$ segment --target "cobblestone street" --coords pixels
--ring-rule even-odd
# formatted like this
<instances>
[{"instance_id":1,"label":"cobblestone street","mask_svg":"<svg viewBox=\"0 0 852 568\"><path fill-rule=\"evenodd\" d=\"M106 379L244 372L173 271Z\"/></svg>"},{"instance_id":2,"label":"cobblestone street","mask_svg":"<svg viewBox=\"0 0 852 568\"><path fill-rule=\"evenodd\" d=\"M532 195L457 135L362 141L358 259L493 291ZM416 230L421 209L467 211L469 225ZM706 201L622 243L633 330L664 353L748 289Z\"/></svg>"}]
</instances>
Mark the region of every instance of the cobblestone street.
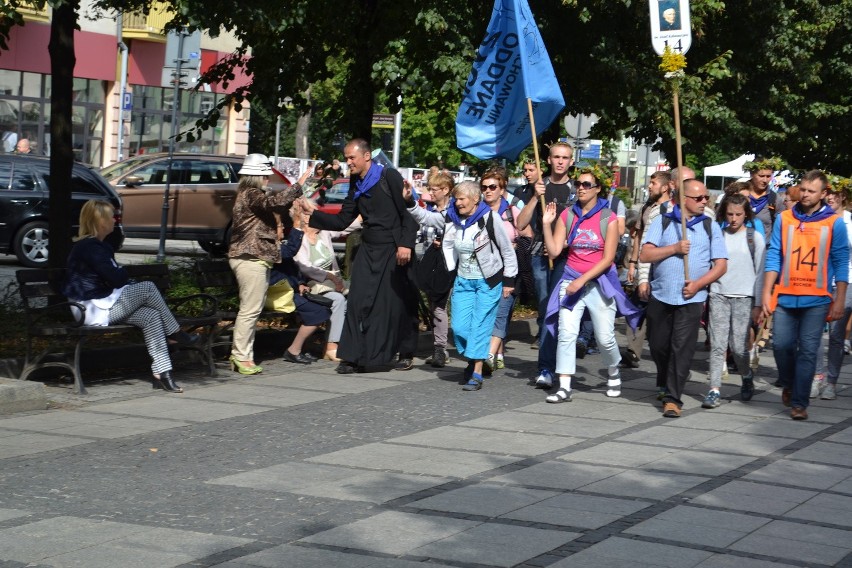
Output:
<instances>
[{"instance_id":1,"label":"cobblestone street","mask_svg":"<svg viewBox=\"0 0 852 568\"><path fill-rule=\"evenodd\" d=\"M90 385L88 397L76 397L64 386L47 388L58 408L0 418L0 567L301 567L388 568L441 567L687 567L852 566L852 392L849 373L842 374L837 401L813 400L808 421L794 423L780 401L771 352L763 352L753 402L739 402L739 374L722 386L723 406L710 411L699 408L706 389L706 351L700 347L682 419L664 419L656 400L652 364L646 357L639 369L624 369L622 398L608 399L598 354L581 359L572 403L545 404L545 393L530 386L538 354L524 342L510 342L504 370L497 371L480 392L462 392L459 385L464 364L455 358L445 369L432 369L418 357L414 370L339 376L328 361L302 367L267 358L263 375L245 378L221 368L217 379L198 378L179 368L176 376L187 392L179 396L151 390L143 375Z\"/></svg>"}]
</instances>

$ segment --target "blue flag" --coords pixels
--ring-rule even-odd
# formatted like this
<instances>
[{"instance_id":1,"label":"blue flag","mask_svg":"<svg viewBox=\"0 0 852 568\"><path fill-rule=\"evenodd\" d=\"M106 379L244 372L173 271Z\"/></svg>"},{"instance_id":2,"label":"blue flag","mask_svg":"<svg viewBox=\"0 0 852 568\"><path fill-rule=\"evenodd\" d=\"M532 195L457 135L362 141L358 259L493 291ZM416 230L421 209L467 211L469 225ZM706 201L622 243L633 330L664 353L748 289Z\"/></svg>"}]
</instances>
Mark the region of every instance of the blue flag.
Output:
<instances>
[{"instance_id":1,"label":"blue flag","mask_svg":"<svg viewBox=\"0 0 852 568\"><path fill-rule=\"evenodd\" d=\"M565 106L563 97L542 39L526 0L496 0L485 38L477 50L477 55L465 87L465 93L458 112L456 122L457 147L481 159L501 157L513 160L532 143L527 98L532 100L537 135L549 126Z\"/></svg>"}]
</instances>

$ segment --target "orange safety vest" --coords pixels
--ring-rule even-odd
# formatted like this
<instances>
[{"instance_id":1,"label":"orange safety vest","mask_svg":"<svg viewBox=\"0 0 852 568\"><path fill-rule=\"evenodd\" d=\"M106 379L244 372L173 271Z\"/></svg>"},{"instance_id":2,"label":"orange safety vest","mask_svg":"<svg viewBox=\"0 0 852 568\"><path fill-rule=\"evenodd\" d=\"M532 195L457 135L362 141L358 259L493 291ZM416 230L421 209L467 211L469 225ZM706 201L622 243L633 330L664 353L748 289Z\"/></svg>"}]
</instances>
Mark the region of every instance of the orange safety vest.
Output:
<instances>
[{"instance_id":1,"label":"orange safety vest","mask_svg":"<svg viewBox=\"0 0 852 568\"><path fill-rule=\"evenodd\" d=\"M788 210L781 213L781 243L782 265L780 274L775 287L775 295L784 294L802 296L831 296L828 274L829 257L836 214L819 221L802 223L794 217L792 211Z\"/></svg>"}]
</instances>

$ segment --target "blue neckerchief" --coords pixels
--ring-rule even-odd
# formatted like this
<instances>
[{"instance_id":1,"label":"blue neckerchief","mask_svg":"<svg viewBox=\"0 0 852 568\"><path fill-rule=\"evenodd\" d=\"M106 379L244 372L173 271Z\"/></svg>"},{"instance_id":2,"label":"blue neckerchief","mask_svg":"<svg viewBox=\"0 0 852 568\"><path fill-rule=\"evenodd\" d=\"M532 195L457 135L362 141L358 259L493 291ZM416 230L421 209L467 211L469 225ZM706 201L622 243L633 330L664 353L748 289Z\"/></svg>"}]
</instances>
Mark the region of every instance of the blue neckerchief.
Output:
<instances>
[{"instance_id":1,"label":"blue neckerchief","mask_svg":"<svg viewBox=\"0 0 852 568\"><path fill-rule=\"evenodd\" d=\"M381 164L373 162L366 175L363 179L355 179L356 190L353 199L357 201L361 196L372 197L367 193L379 182L383 168Z\"/></svg>"},{"instance_id":2,"label":"blue neckerchief","mask_svg":"<svg viewBox=\"0 0 852 568\"><path fill-rule=\"evenodd\" d=\"M749 195L749 199L753 210L755 215L761 212L769 203L769 192L767 191L762 197L758 198Z\"/></svg>"},{"instance_id":3,"label":"blue neckerchief","mask_svg":"<svg viewBox=\"0 0 852 568\"><path fill-rule=\"evenodd\" d=\"M574 203L571 209L575 216L575 220L573 225L570 229L567 239L568 246L570 245L575 237L581 223L585 220L590 218L608 205L607 200L598 197L596 202L592 209L587 213L584 214L579 203Z\"/></svg>"},{"instance_id":4,"label":"blue neckerchief","mask_svg":"<svg viewBox=\"0 0 852 568\"><path fill-rule=\"evenodd\" d=\"M832 207L823 204L818 210L811 214L805 214L801 211L799 202L791 210L795 219L799 221L798 229L803 230L803 224L805 223L821 221L827 219L836 214Z\"/></svg>"},{"instance_id":5,"label":"blue neckerchief","mask_svg":"<svg viewBox=\"0 0 852 568\"><path fill-rule=\"evenodd\" d=\"M498 212L498 216L502 217L506 210L510 209L510 205L509 203L505 198L501 198L499 207Z\"/></svg>"},{"instance_id":6,"label":"blue neckerchief","mask_svg":"<svg viewBox=\"0 0 852 568\"><path fill-rule=\"evenodd\" d=\"M680 209L679 205L675 205L671 210L666 212L664 216L668 217L675 221L678 225L681 223L681 216ZM708 218L704 213L698 215L687 221L686 226L690 228Z\"/></svg>"},{"instance_id":7,"label":"blue neckerchief","mask_svg":"<svg viewBox=\"0 0 852 568\"><path fill-rule=\"evenodd\" d=\"M447 210L447 218L455 224L462 227L462 235L464 230L470 227L491 210L483 201L480 201L475 211L470 216L463 220L459 217L454 198Z\"/></svg>"}]
</instances>

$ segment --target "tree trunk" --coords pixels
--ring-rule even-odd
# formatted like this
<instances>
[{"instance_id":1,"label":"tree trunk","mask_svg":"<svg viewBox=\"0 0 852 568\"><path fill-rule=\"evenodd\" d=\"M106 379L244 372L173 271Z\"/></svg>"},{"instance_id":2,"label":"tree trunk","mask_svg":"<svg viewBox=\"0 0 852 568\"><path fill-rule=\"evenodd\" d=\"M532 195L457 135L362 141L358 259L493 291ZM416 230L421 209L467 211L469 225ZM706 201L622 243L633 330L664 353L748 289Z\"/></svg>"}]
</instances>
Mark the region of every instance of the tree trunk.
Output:
<instances>
[{"instance_id":1,"label":"tree trunk","mask_svg":"<svg viewBox=\"0 0 852 568\"><path fill-rule=\"evenodd\" d=\"M362 0L360 19L356 29L352 32L356 39L353 51L353 62L351 66L346 88L345 126L349 131L352 138L362 138L371 143L372 131L372 118L375 102L375 88L371 75L375 57L374 52L375 48L370 38L375 34L374 28L377 22L377 0ZM383 25L393 25L389 22L383 22Z\"/></svg>"},{"instance_id":2,"label":"tree trunk","mask_svg":"<svg viewBox=\"0 0 852 568\"><path fill-rule=\"evenodd\" d=\"M74 46L74 30L76 26L79 0L66 0L53 9L48 50L50 55L51 65L50 170L50 188L48 218L50 231L49 236L49 268L65 267L71 246L71 225L78 221L69 217L68 213L71 209L71 180L74 161L72 131L73 74L76 61Z\"/></svg>"},{"instance_id":3,"label":"tree trunk","mask_svg":"<svg viewBox=\"0 0 852 568\"><path fill-rule=\"evenodd\" d=\"M309 110L297 118L295 132L295 157L300 158L310 158L309 130L311 115L311 111ZM311 87L309 86L303 93L309 105L311 101Z\"/></svg>"}]
</instances>

